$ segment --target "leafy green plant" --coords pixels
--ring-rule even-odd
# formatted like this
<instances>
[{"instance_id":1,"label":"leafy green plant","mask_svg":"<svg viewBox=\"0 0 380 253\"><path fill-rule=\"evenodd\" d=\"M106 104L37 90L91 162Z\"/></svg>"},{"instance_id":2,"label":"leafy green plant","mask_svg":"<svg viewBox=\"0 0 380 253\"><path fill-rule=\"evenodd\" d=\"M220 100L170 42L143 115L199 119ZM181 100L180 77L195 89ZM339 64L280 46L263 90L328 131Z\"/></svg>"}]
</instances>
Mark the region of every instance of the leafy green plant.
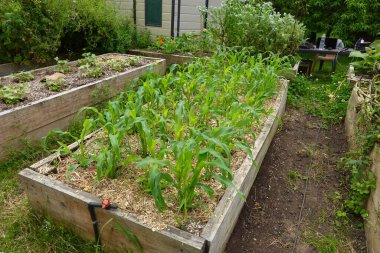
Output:
<instances>
[{"instance_id":1,"label":"leafy green plant","mask_svg":"<svg viewBox=\"0 0 380 253\"><path fill-rule=\"evenodd\" d=\"M113 71L121 72L122 71L129 66L130 66L130 62L126 59L111 59L106 62L107 66Z\"/></svg>"},{"instance_id":2,"label":"leafy green plant","mask_svg":"<svg viewBox=\"0 0 380 253\"><path fill-rule=\"evenodd\" d=\"M304 37L305 27L290 14L280 14L275 11L271 3L254 0L243 1L237 0L226 0L220 7L210 8L208 12L208 30L215 41L219 44L226 46L252 46L256 51L263 52L269 51L286 55L293 53L297 50Z\"/></svg>"},{"instance_id":3,"label":"leafy green plant","mask_svg":"<svg viewBox=\"0 0 380 253\"><path fill-rule=\"evenodd\" d=\"M347 209L355 214L360 215L364 218L368 218L368 212L364 206L370 194L371 190L375 188L376 181L374 175L367 169L370 161L369 157L363 153L359 150L355 150L345 155L347 156L342 160L341 165L345 170L349 171L350 175L350 187L351 187L348 199L345 200L344 204Z\"/></svg>"},{"instance_id":4,"label":"leafy green plant","mask_svg":"<svg viewBox=\"0 0 380 253\"><path fill-rule=\"evenodd\" d=\"M26 94L30 91L29 90L25 85L11 85L7 86L4 86L0 88L0 100L7 104L16 104L20 102L26 98Z\"/></svg>"},{"instance_id":5,"label":"leafy green plant","mask_svg":"<svg viewBox=\"0 0 380 253\"><path fill-rule=\"evenodd\" d=\"M224 187L233 187L233 174L231 169L232 151L242 150L250 155L248 137L253 138L252 129L262 116L270 112L264 109L264 105L268 98L276 94L279 77L277 74L289 66L285 59L274 55L267 57L252 54L250 49L227 49L216 53L213 57L201 58L183 67L177 66L171 67L169 73L164 77L150 74L136 83L136 87L121 95L116 100L109 102L105 110L99 111L94 108L84 108L83 112L92 111L96 116L86 129L92 129L96 126L101 128L101 137L92 141L96 147L97 152L86 152L86 144L78 150L96 164L98 180L104 177L115 178L129 163L135 163L142 172L136 180L145 192L152 194L158 209L163 212L167 207L169 201L174 204L183 219L178 221L180 225L186 223L189 210L198 206L200 194L207 193L212 198L214 191L209 182L214 179ZM166 196L165 189L171 190L174 196ZM130 144L131 134L138 143Z\"/></svg>"},{"instance_id":6,"label":"leafy green plant","mask_svg":"<svg viewBox=\"0 0 380 253\"><path fill-rule=\"evenodd\" d=\"M140 29L136 27L135 27L133 35L132 44L133 47L138 48L146 48L151 45L152 41L151 36L151 34L150 30L146 29Z\"/></svg>"},{"instance_id":7,"label":"leafy green plant","mask_svg":"<svg viewBox=\"0 0 380 253\"><path fill-rule=\"evenodd\" d=\"M97 63L96 59L96 55L90 52L86 52L88 53L83 53L82 56L84 58L79 59L78 62L78 63L80 67L85 66L95 66Z\"/></svg>"},{"instance_id":8,"label":"leafy green plant","mask_svg":"<svg viewBox=\"0 0 380 253\"><path fill-rule=\"evenodd\" d=\"M57 57L55 59L57 63L57 65L55 69L57 72L61 73L65 74L63 73L68 73L72 71L72 69L68 64L69 61L67 60L62 60Z\"/></svg>"},{"instance_id":9,"label":"leafy green plant","mask_svg":"<svg viewBox=\"0 0 380 253\"><path fill-rule=\"evenodd\" d=\"M136 56L128 58L129 62L130 65L132 66L136 66L141 63L142 58L138 56Z\"/></svg>"},{"instance_id":10,"label":"leafy green plant","mask_svg":"<svg viewBox=\"0 0 380 253\"><path fill-rule=\"evenodd\" d=\"M53 59L58 51L64 53L79 53L84 49L98 53L111 52L126 52L130 47L132 43L132 35L135 29L130 19L121 15L116 9L114 4L104 0L82 0L74 2L69 0L30 1L18 0L2 1L0 7L0 52L0 60L7 62L29 63L32 62L47 62ZM137 40L142 34L138 33L134 40Z\"/></svg>"},{"instance_id":11,"label":"leafy green plant","mask_svg":"<svg viewBox=\"0 0 380 253\"><path fill-rule=\"evenodd\" d=\"M95 54L89 52L82 54L83 58L78 60L80 74L84 77L91 78L96 78L100 77L104 74L100 64L97 62Z\"/></svg>"},{"instance_id":12,"label":"leafy green plant","mask_svg":"<svg viewBox=\"0 0 380 253\"><path fill-rule=\"evenodd\" d=\"M104 74L102 70L100 65L99 64L91 66L86 64L79 67L79 70L82 76L88 78L96 78L100 77Z\"/></svg>"},{"instance_id":13,"label":"leafy green plant","mask_svg":"<svg viewBox=\"0 0 380 253\"><path fill-rule=\"evenodd\" d=\"M56 91L56 92L60 91L64 88L65 84L65 82L64 78L58 78L54 80L48 79L46 80L46 84L47 88L51 91Z\"/></svg>"},{"instance_id":14,"label":"leafy green plant","mask_svg":"<svg viewBox=\"0 0 380 253\"><path fill-rule=\"evenodd\" d=\"M185 33L181 34L181 36L173 38L169 38L164 36L157 36L152 46L149 47L152 49L161 50L167 53L173 53L177 52L182 53L197 54L206 53L211 51L214 45L212 41L211 42L211 37L207 31L208 30L203 30L200 34L190 33Z\"/></svg>"},{"instance_id":15,"label":"leafy green plant","mask_svg":"<svg viewBox=\"0 0 380 253\"><path fill-rule=\"evenodd\" d=\"M31 73L33 72L27 71L25 72L23 71L20 72L12 75L12 76L15 80L15 81L23 83L24 82L29 82L35 79L34 75Z\"/></svg>"},{"instance_id":16,"label":"leafy green plant","mask_svg":"<svg viewBox=\"0 0 380 253\"><path fill-rule=\"evenodd\" d=\"M370 75L372 76L380 74L380 40L375 40L370 46L366 48L366 52L364 53L363 53L359 51L354 51L350 53L350 57L360 58L362 60L356 61L351 63L352 66L354 66L358 73Z\"/></svg>"}]
</instances>

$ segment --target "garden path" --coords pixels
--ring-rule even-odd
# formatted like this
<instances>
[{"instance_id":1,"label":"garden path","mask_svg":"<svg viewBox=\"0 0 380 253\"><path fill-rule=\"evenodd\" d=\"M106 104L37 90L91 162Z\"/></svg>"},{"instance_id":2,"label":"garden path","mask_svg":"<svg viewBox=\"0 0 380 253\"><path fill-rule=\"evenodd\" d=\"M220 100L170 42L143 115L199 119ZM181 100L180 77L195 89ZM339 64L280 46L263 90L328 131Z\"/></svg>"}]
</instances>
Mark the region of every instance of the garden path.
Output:
<instances>
[{"instance_id":1,"label":"garden path","mask_svg":"<svg viewBox=\"0 0 380 253\"><path fill-rule=\"evenodd\" d=\"M242 253L246 252L255 253L298 252L302 253L317 252L316 247L321 252L360 252L366 247L363 230L351 227L347 230L344 224L337 226L336 219L337 204L340 197L338 193L344 191L345 186L341 184L345 175L337 169L337 164L348 148L343 124L331 125L327 128L323 128L322 120L296 109L288 107L283 120L283 125L273 140L259 173L248 197L237 224L226 248L227 253ZM322 249L325 245L334 251L326 251Z\"/></svg>"}]
</instances>

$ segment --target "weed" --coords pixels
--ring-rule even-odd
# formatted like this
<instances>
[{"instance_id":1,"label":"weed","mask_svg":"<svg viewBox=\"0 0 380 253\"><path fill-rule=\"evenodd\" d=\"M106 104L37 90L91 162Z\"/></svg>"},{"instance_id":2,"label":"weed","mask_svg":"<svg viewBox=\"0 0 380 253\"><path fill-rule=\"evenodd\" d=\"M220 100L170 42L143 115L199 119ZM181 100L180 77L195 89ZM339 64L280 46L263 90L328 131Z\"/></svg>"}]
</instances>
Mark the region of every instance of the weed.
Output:
<instances>
[{"instance_id":1,"label":"weed","mask_svg":"<svg viewBox=\"0 0 380 253\"><path fill-rule=\"evenodd\" d=\"M341 253L348 252L350 251L348 246L335 236L333 235L324 235L315 231L306 231L303 236L304 236L306 242L310 245L314 247L319 251L317 252L330 253Z\"/></svg>"},{"instance_id":2,"label":"weed","mask_svg":"<svg viewBox=\"0 0 380 253\"><path fill-rule=\"evenodd\" d=\"M0 88L0 100L7 104L16 104L22 101L26 98L26 94L30 91L29 90L25 85L19 84L21 85L14 85L4 86Z\"/></svg>"},{"instance_id":3,"label":"weed","mask_svg":"<svg viewBox=\"0 0 380 253\"><path fill-rule=\"evenodd\" d=\"M289 182L294 190L298 189L297 188L297 180L306 180L310 177L303 175L297 171L293 170L289 169L291 170L288 170L288 174Z\"/></svg>"},{"instance_id":4,"label":"weed","mask_svg":"<svg viewBox=\"0 0 380 253\"><path fill-rule=\"evenodd\" d=\"M370 158L364 154L359 150L353 150L345 155L340 164L341 168L349 172L349 178L350 190L348 199L344 200L345 208L347 209L355 214L360 215L364 218L368 218L368 212L364 205L370 194L371 190L375 188L376 181L374 175L367 168L370 162Z\"/></svg>"}]
</instances>

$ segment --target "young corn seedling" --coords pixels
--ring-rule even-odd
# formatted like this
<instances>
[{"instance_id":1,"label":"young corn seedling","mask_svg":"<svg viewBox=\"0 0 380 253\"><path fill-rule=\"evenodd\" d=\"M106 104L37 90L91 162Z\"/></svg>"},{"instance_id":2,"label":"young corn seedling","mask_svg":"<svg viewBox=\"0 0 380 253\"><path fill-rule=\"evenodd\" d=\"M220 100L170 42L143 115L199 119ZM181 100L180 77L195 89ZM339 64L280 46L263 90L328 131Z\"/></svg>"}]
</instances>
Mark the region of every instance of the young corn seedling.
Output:
<instances>
[{"instance_id":1,"label":"young corn seedling","mask_svg":"<svg viewBox=\"0 0 380 253\"><path fill-rule=\"evenodd\" d=\"M166 187L173 187L177 193L177 197L176 201L178 205L178 211L183 213L183 220L181 225L187 222L188 214L188 210L195 207L194 201L200 193L200 188L212 197L214 192L211 187L202 182L203 175L202 172L205 167L214 167L218 166L218 170L223 171L220 175L216 173L214 175L215 179L229 185L231 184L231 180L223 175L232 173L225 160L222 155L212 149L206 148L202 148L200 143L193 139L186 139L188 140L174 141L169 144L167 156L175 158L173 163L168 160L160 160L149 157L141 161L136 165L139 167L149 167L149 180L150 189L157 207L160 211L164 211L167 207L166 201L162 193L162 186L165 182ZM161 168L168 168L170 173L166 172Z\"/></svg>"}]
</instances>

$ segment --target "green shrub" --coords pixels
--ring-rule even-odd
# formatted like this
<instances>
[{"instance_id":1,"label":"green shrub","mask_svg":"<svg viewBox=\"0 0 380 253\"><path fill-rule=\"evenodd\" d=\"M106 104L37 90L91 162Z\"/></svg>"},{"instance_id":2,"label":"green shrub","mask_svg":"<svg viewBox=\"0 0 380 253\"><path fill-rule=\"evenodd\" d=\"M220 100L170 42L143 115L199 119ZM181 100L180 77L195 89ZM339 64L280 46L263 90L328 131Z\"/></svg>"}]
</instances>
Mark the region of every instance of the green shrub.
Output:
<instances>
[{"instance_id":1,"label":"green shrub","mask_svg":"<svg viewBox=\"0 0 380 253\"><path fill-rule=\"evenodd\" d=\"M135 48L146 48L151 45L152 42L151 35L150 31L146 29L137 29L137 27L134 31L132 41L132 46Z\"/></svg>"},{"instance_id":2,"label":"green shrub","mask_svg":"<svg viewBox=\"0 0 380 253\"><path fill-rule=\"evenodd\" d=\"M235 0L226 0L221 7L214 8L210 8L209 15L208 30L216 41L221 44L227 46L251 46L256 50L261 52L270 51L276 53L289 54L294 53L303 39L305 29L303 25L299 22L290 14L282 14L275 12L271 3L262 3L256 0L249 0L245 1Z\"/></svg>"},{"instance_id":3,"label":"green shrub","mask_svg":"<svg viewBox=\"0 0 380 253\"><path fill-rule=\"evenodd\" d=\"M370 45L371 46L366 48L366 52L364 53L363 53L359 51L354 51L350 53L350 57L354 57L362 59L361 60L350 63L355 67L355 70L359 73L363 74L376 75L380 74L380 40L376 40Z\"/></svg>"},{"instance_id":4,"label":"green shrub","mask_svg":"<svg viewBox=\"0 0 380 253\"><path fill-rule=\"evenodd\" d=\"M0 3L0 60L22 63L29 63L30 61L45 62L52 60L56 53L80 52L84 49L98 53L109 52L126 52L129 48L131 44L132 34L134 30L130 20L119 15L113 6L105 0L80 0L76 1L68 0L51 0L47 1L35 0L7 0Z\"/></svg>"},{"instance_id":5,"label":"green shrub","mask_svg":"<svg viewBox=\"0 0 380 253\"><path fill-rule=\"evenodd\" d=\"M185 33L181 34L181 36L173 38L169 38L164 36L157 36L155 41L151 48L161 50L167 53L176 53L174 52L195 54L200 53L210 52L214 46L214 44L211 40L210 34L205 30L198 34L192 33Z\"/></svg>"}]
</instances>

